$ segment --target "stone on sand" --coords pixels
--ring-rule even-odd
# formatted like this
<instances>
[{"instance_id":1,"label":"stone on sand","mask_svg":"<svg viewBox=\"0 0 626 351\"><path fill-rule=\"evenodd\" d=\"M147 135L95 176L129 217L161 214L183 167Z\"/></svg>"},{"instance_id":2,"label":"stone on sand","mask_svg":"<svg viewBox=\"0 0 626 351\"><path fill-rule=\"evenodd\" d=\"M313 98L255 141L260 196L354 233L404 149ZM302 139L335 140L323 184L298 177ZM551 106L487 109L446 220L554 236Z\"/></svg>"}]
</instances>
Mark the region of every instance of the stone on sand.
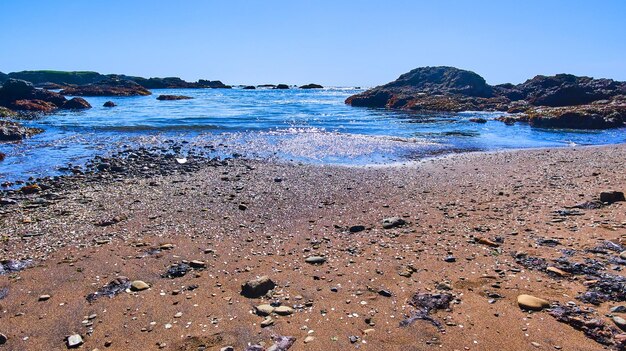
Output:
<instances>
[{"instance_id":1,"label":"stone on sand","mask_svg":"<svg viewBox=\"0 0 626 351\"><path fill-rule=\"evenodd\" d=\"M131 290L134 291L140 291L148 289L150 287L149 284L148 284L143 281L139 280L136 280L131 283Z\"/></svg>"},{"instance_id":2,"label":"stone on sand","mask_svg":"<svg viewBox=\"0 0 626 351\"><path fill-rule=\"evenodd\" d=\"M550 303L546 300L530 295L523 294L518 296L517 300L518 304L522 309L535 310L540 310L546 307L549 307Z\"/></svg>"},{"instance_id":3,"label":"stone on sand","mask_svg":"<svg viewBox=\"0 0 626 351\"><path fill-rule=\"evenodd\" d=\"M241 291L241 295L250 298L255 298L260 297L266 294L277 285L267 276L263 276L256 279L250 280L242 284Z\"/></svg>"}]
</instances>

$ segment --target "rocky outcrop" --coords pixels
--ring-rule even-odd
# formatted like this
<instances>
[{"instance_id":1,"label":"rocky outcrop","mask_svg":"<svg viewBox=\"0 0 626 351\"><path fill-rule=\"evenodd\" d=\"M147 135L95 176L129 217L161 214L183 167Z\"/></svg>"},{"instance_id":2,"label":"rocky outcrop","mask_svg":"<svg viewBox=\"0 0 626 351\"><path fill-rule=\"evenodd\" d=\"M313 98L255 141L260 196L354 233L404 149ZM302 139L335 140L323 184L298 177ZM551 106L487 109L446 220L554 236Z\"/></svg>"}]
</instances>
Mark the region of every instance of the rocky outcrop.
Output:
<instances>
[{"instance_id":1,"label":"rocky outcrop","mask_svg":"<svg viewBox=\"0 0 626 351\"><path fill-rule=\"evenodd\" d=\"M203 80L202 79L198 81L197 86L198 88L202 88L223 89L231 89L232 87L221 82L222 81L216 80L217 81Z\"/></svg>"},{"instance_id":2,"label":"rocky outcrop","mask_svg":"<svg viewBox=\"0 0 626 351\"><path fill-rule=\"evenodd\" d=\"M289 89L289 86L285 84L280 84L276 85L273 89Z\"/></svg>"},{"instance_id":3,"label":"rocky outcrop","mask_svg":"<svg viewBox=\"0 0 626 351\"><path fill-rule=\"evenodd\" d=\"M74 97L63 104L62 108L67 109L75 109L73 110L87 109L91 108L91 106L85 99L78 97Z\"/></svg>"},{"instance_id":4,"label":"rocky outcrop","mask_svg":"<svg viewBox=\"0 0 626 351\"><path fill-rule=\"evenodd\" d=\"M323 86L318 84L316 84L310 83L312 84L308 84L301 86L300 85L300 89L323 89Z\"/></svg>"},{"instance_id":5,"label":"rocky outcrop","mask_svg":"<svg viewBox=\"0 0 626 351\"><path fill-rule=\"evenodd\" d=\"M5 81L9 79L9 76L6 74L2 72L0 72L0 84L4 83Z\"/></svg>"},{"instance_id":6,"label":"rocky outcrop","mask_svg":"<svg viewBox=\"0 0 626 351\"><path fill-rule=\"evenodd\" d=\"M9 121L0 120L0 142L4 142L19 141L23 139L39 133L43 132L43 130L36 128L31 128L25 127L18 123Z\"/></svg>"},{"instance_id":7,"label":"rocky outcrop","mask_svg":"<svg viewBox=\"0 0 626 351\"><path fill-rule=\"evenodd\" d=\"M61 90L61 95L80 96L142 96L151 95L151 92L135 82L128 80L114 78L110 78L96 83L80 86L71 87Z\"/></svg>"},{"instance_id":8,"label":"rocky outcrop","mask_svg":"<svg viewBox=\"0 0 626 351\"><path fill-rule=\"evenodd\" d=\"M114 102L110 101L106 101L103 105L103 107L111 108L117 106Z\"/></svg>"},{"instance_id":9,"label":"rocky outcrop","mask_svg":"<svg viewBox=\"0 0 626 351\"><path fill-rule=\"evenodd\" d=\"M423 111L459 112L464 111L506 111L512 114L504 116L500 119L509 125L517 121L527 122L534 126L552 128L604 129L623 126L626 120L624 113L626 106L626 82L619 82L608 79L596 79L563 74L552 76L537 76L521 84L505 84L494 86L488 85L484 79L475 73L451 67L422 67L402 75L395 81L349 97L345 103L355 106Z\"/></svg>"},{"instance_id":10,"label":"rocky outcrop","mask_svg":"<svg viewBox=\"0 0 626 351\"><path fill-rule=\"evenodd\" d=\"M159 95L156 100L165 101L180 100L184 100L193 99L192 97L180 95Z\"/></svg>"},{"instance_id":11,"label":"rocky outcrop","mask_svg":"<svg viewBox=\"0 0 626 351\"><path fill-rule=\"evenodd\" d=\"M41 112L50 112L59 108L75 108L69 106L77 106L75 101L66 106L67 100L62 94L36 88L30 83L22 80L8 79L0 88L0 105L13 110L19 110ZM87 102L86 106L90 105Z\"/></svg>"},{"instance_id":12,"label":"rocky outcrop","mask_svg":"<svg viewBox=\"0 0 626 351\"><path fill-rule=\"evenodd\" d=\"M246 90L254 90L257 88L254 86L244 86L243 89Z\"/></svg>"}]
</instances>

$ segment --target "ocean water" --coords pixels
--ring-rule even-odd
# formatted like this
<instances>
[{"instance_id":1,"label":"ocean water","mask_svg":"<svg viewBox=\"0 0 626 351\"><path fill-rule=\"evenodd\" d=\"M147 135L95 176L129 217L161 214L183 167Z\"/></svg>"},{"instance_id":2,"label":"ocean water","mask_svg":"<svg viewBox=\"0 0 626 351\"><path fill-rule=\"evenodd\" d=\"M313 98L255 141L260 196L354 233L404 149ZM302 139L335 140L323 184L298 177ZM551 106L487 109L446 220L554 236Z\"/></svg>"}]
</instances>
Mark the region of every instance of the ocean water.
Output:
<instances>
[{"instance_id":1,"label":"ocean water","mask_svg":"<svg viewBox=\"0 0 626 351\"><path fill-rule=\"evenodd\" d=\"M58 168L69 163L79 165L95 155L107 155L124 145L158 145L167 140L185 141L188 148L214 146L211 152L214 156L229 157L235 154L251 158L274 159L319 164L362 165L395 163L455 152L500 150L514 148L559 147L621 143L626 141L625 129L602 131L553 130L532 128L524 124L509 126L497 121L479 124L468 121L473 117L494 118L502 113L467 112L456 114L425 114L352 107L344 104L345 98L363 90L348 88L328 88L323 90L217 89L155 89L152 96L132 97L86 97L94 108L83 111L64 111L29 121L22 121L25 125L43 128L46 132L19 143L0 144L0 151L7 154L6 160L0 163L0 181L21 179L59 174ZM187 95L195 99L176 101L159 101L155 98L161 94ZM108 99L119 105L113 108L101 107Z\"/></svg>"}]
</instances>

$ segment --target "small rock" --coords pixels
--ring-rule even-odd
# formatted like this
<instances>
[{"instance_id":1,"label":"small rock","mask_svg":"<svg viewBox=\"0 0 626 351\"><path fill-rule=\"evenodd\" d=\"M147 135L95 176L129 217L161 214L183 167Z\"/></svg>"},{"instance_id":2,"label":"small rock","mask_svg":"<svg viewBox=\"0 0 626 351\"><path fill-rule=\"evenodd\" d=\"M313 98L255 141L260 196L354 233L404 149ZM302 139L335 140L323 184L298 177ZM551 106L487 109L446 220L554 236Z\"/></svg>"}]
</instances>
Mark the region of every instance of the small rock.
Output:
<instances>
[{"instance_id":1,"label":"small rock","mask_svg":"<svg viewBox=\"0 0 626 351\"><path fill-rule=\"evenodd\" d=\"M486 245L492 247L498 247L499 245L499 244L489 239L482 237L476 239L476 242L480 244Z\"/></svg>"},{"instance_id":2,"label":"small rock","mask_svg":"<svg viewBox=\"0 0 626 351\"><path fill-rule=\"evenodd\" d=\"M83 344L83 340L80 334L73 334L67 338L67 347L70 348L76 348Z\"/></svg>"},{"instance_id":3,"label":"small rock","mask_svg":"<svg viewBox=\"0 0 626 351\"><path fill-rule=\"evenodd\" d=\"M448 256L444 258L444 261L450 263L456 262L456 258L453 256Z\"/></svg>"},{"instance_id":4,"label":"small rock","mask_svg":"<svg viewBox=\"0 0 626 351\"><path fill-rule=\"evenodd\" d=\"M349 232L354 233L358 232L363 231L366 229L365 226L359 225L354 225L356 226L352 226L349 228Z\"/></svg>"},{"instance_id":5,"label":"small rock","mask_svg":"<svg viewBox=\"0 0 626 351\"><path fill-rule=\"evenodd\" d=\"M241 295L250 298L255 298L260 297L266 294L277 285L267 276L263 276L249 281L248 281L242 285Z\"/></svg>"},{"instance_id":6,"label":"small rock","mask_svg":"<svg viewBox=\"0 0 626 351\"><path fill-rule=\"evenodd\" d=\"M303 341L306 345L307 344L312 342L316 339L312 336L310 335L306 337L305 338Z\"/></svg>"},{"instance_id":7,"label":"small rock","mask_svg":"<svg viewBox=\"0 0 626 351\"><path fill-rule=\"evenodd\" d=\"M134 291L140 291L148 289L150 286L146 283L144 281L138 280L136 280L131 283L131 290Z\"/></svg>"},{"instance_id":8,"label":"small rock","mask_svg":"<svg viewBox=\"0 0 626 351\"><path fill-rule=\"evenodd\" d=\"M115 107L116 105L115 103L111 101L108 101L104 103L103 106L103 107L107 107L112 108L110 107Z\"/></svg>"},{"instance_id":9,"label":"small rock","mask_svg":"<svg viewBox=\"0 0 626 351\"><path fill-rule=\"evenodd\" d=\"M271 314L275 309L274 307L268 304L263 304L261 305L255 306L255 311L257 315L266 316Z\"/></svg>"},{"instance_id":10,"label":"small rock","mask_svg":"<svg viewBox=\"0 0 626 351\"><path fill-rule=\"evenodd\" d=\"M190 262L190 266L193 268L206 268L206 266L207 266L205 262L200 260L194 260Z\"/></svg>"},{"instance_id":11,"label":"small rock","mask_svg":"<svg viewBox=\"0 0 626 351\"><path fill-rule=\"evenodd\" d=\"M358 342L359 338L360 337L356 336L352 335L353 336L349 336L349 341L354 344L354 343Z\"/></svg>"},{"instance_id":12,"label":"small rock","mask_svg":"<svg viewBox=\"0 0 626 351\"><path fill-rule=\"evenodd\" d=\"M275 323L274 319L270 316L267 316L260 324L263 328L271 326Z\"/></svg>"},{"instance_id":13,"label":"small rock","mask_svg":"<svg viewBox=\"0 0 626 351\"><path fill-rule=\"evenodd\" d=\"M610 309L610 312L615 313L622 313L626 312L626 306L622 305L618 305L620 306L615 306Z\"/></svg>"},{"instance_id":14,"label":"small rock","mask_svg":"<svg viewBox=\"0 0 626 351\"><path fill-rule=\"evenodd\" d=\"M551 266L546 268L546 271L549 272L553 273L559 276L566 277L564 276L569 276L570 274L562 270Z\"/></svg>"},{"instance_id":15,"label":"small rock","mask_svg":"<svg viewBox=\"0 0 626 351\"><path fill-rule=\"evenodd\" d=\"M46 301L50 299L52 297L49 295L43 295L39 296L38 300L41 301Z\"/></svg>"},{"instance_id":16,"label":"small rock","mask_svg":"<svg viewBox=\"0 0 626 351\"><path fill-rule=\"evenodd\" d=\"M234 351L234 347L230 346L226 346L224 347L223 347L219 350L222 351Z\"/></svg>"},{"instance_id":17,"label":"small rock","mask_svg":"<svg viewBox=\"0 0 626 351\"><path fill-rule=\"evenodd\" d=\"M401 218L399 217L389 217L391 218L386 218L382 220L382 225L384 229L389 229L401 226L407 223Z\"/></svg>"},{"instance_id":18,"label":"small rock","mask_svg":"<svg viewBox=\"0 0 626 351\"><path fill-rule=\"evenodd\" d=\"M294 311L291 307L285 306L280 306L276 308L275 307L274 311L276 314L281 315L290 315L294 313Z\"/></svg>"},{"instance_id":19,"label":"small rock","mask_svg":"<svg viewBox=\"0 0 626 351\"><path fill-rule=\"evenodd\" d=\"M540 310L546 307L549 307L550 303L546 300L529 295L523 294L518 296L517 300L519 307L523 309L534 310Z\"/></svg>"},{"instance_id":20,"label":"small rock","mask_svg":"<svg viewBox=\"0 0 626 351\"><path fill-rule=\"evenodd\" d=\"M611 204L615 202L626 201L625 197L623 192L613 191L605 191L600 193L600 200L601 202Z\"/></svg>"},{"instance_id":21,"label":"small rock","mask_svg":"<svg viewBox=\"0 0 626 351\"><path fill-rule=\"evenodd\" d=\"M389 291L384 289L382 289L378 291L378 294L385 297L391 297L392 295L393 294Z\"/></svg>"},{"instance_id":22,"label":"small rock","mask_svg":"<svg viewBox=\"0 0 626 351\"><path fill-rule=\"evenodd\" d=\"M8 337L5 335L1 333L0 334L0 345L2 345L6 343L8 341Z\"/></svg>"},{"instance_id":23,"label":"small rock","mask_svg":"<svg viewBox=\"0 0 626 351\"><path fill-rule=\"evenodd\" d=\"M624 318L617 316L613 316L613 318L612 319L616 326L618 326L621 330L626 331L626 321Z\"/></svg>"},{"instance_id":24,"label":"small rock","mask_svg":"<svg viewBox=\"0 0 626 351\"><path fill-rule=\"evenodd\" d=\"M321 256L311 256L305 259L306 264L307 263L312 264L324 264L322 263L326 262L326 258Z\"/></svg>"}]
</instances>

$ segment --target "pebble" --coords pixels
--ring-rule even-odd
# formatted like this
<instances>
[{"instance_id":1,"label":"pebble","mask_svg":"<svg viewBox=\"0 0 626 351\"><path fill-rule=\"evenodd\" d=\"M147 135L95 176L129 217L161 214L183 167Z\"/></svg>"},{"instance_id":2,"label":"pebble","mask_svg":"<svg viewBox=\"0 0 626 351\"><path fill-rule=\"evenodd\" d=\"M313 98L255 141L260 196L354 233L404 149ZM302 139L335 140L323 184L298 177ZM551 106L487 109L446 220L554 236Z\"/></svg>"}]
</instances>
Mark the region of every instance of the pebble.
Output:
<instances>
[{"instance_id":1,"label":"pebble","mask_svg":"<svg viewBox=\"0 0 626 351\"><path fill-rule=\"evenodd\" d=\"M40 301L46 301L50 299L52 297L49 295L40 295L38 299Z\"/></svg>"},{"instance_id":2,"label":"pebble","mask_svg":"<svg viewBox=\"0 0 626 351\"><path fill-rule=\"evenodd\" d=\"M268 304L263 304L255 307L255 310L257 315L266 316L271 314L275 309L274 307Z\"/></svg>"},{"instance_id":3,"label":"pebble","mask_svg":"<svg viewBox=\"0 0 626 351\"><path fill-rule=\"evenodd\" d=\"M285 306L280 306L276 308L275 307L274 311L276 314L281 315L290 315L294 313L294 311L291 307Z\"/></svg>"},{"instance_id":4,"label":"pebble","mask_svg":"<svg viewBox=\"0 0 626 351\"><path fill-rule=\"evenodd\" d=\"M610 309L610 312L615 313L622 313L626 312L626 306L622 305L618 305L620 306L615 306Z\"/></svg>"},{"instance_id":5,"label":"pebble","mask_svg":"<svg viewBox=\"0 0 626 351\"><path fill-rule=\"evenodd\" d=\"M317 256L311 256L305 259L306 264L307 263L312 264L321 264L327 261L325 257Z\"/></svg>"},{"instance_id":6,"label":"pebble","mask_svg":"<svg viewBox=\"0 0 626 351\"><path fill-rule=\"evenodd\" d=\"M382 225L384 229L389 229L401 226L407 223L401 218L399 217L389 217L391 218L386 218L382 220Z\"/></svg>"},{"instance_id":7,"label":"pebble","mask_svg":"<svg viewBox=\"0 0 626 351\"><path fill-rule=\"evenodd\" d=\"M621 251L619 255L621 259L625 259L626 261L626 251Z\"/></svg>"},{"instance_id":8,"label":"pebble","mask_svg":"<svg viewBox=\"0 0 626 351\"><path fill-rule=\"evenodd\" d=\"M314 337L309 335L310 336L305 337L305 339L303 340L305 344L307 344L312 342L316 339Z\"/></svg>"},{"instance_id":9,"label":"pebble","mask_svg":"<svg viewBox=\"0 0 626 351\"><path fill-rule=\"evenodd\" d=\"M540 310L546 307L549 307L550 303L546 300L530 295L523 294L518 296L517 301L519 306L523 309L536 310Z\"/></svg>"},{"instance_id":10,"label":"pebble","mask_svg":"<svg viewBox=\"0 0 626 351\"><path fill-rule=\"evenodd\" d=\"M190 262L190 266L194 268L206 268L206 266L207 266L205 262L200 260L194 260Z\"/></svg>"},{"instance_id":11,"label":"pebble","mask_svg":"<svg viewBox=\"0 0 626 351\"><path fill-rule=\"evenodd\" d=\"M76 348L83 344L83 340L81 336L78 334L73 334L67 338L67 347L70 348Z\"/></svg>"},{"instance_id":12,"label":"pebble","mask_svg":"<svg viewBox=\"0 0 626 351\"><path fill-rule=\"evenodd\" d=\"M144 281L138 280L136 280L131 283L131 290L136 291L140 291L148 289L150 286L146 283Z\"/></svg>"},{"instance_id":13,"label":"pebble","mask_svg":"<svg viewBox=\"0 0 626 351\"><path fill-rule=\"evenodd\" d=\"M274 319L270 316L267 316L260 324L262 328L266 327L271 326L275 323Z\"/></svg>"},{"instance_id":14,"label":"pebble","mask_svg":"<svg viewBox=\"0 0 626 351\"><path fill-rule=\"evenodd\" d=\"M224 347L223 347L219 350L222 351L234 351L234 347L230 346L226 346Z\"/></svg>"},{"instance_id":15,"label":"pebble","mask_svg":"<svg viewBox=\"0 0 626 351\"><path fill-rule=\"evenodd\" d=\"M8 337L5 335L1 333L0 334L0 345L2 345L6 343L8 341Z\"/></svg>"},{"instance_id":16,"label":"pebble","mask_svg":"<svg viewBox=\"0 0 626 351\"><path fill-rule=\"evenodd\" d=\"M618 316L614 316L612 319L616 326L618 326L621 330L626 331L626 320L623 318Z\"/></svg>"},{"instance_id":17,"label":"pebble","mask_svg":"<svg viewBox=\"0 0 626 351\"><path fill-rule=\"evenodd\" d=\"M546 268L546 271L554 273L560 276L569 276L570 274L562 270L551 266Z\"/></svg>"}]
</instances>

